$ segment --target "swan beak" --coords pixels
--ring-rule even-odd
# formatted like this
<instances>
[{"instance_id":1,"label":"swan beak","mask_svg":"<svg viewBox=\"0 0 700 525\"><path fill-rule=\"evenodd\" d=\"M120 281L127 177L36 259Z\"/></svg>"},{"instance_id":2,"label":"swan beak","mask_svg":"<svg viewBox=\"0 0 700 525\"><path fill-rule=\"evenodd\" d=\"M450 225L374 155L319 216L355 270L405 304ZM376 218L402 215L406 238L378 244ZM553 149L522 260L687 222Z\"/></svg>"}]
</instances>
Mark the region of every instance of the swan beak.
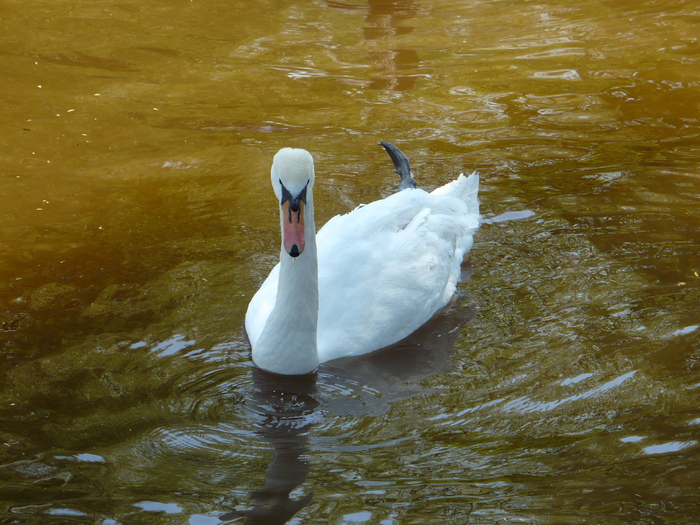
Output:
<instances>
[{"instance_id":1,"label":"swan beak","mask_svg":"<svg viewBox=\"0 0 700 525\"><path fill-rule=\"evenodd\" d=\"M302 201L297 201L294 206L289 199L282 204L283 220L283 245L285 250L290 256L295 257L299 256L304 250L305 246L305 238L304 219L305 203Z\"/></svg>"}]
</instances>

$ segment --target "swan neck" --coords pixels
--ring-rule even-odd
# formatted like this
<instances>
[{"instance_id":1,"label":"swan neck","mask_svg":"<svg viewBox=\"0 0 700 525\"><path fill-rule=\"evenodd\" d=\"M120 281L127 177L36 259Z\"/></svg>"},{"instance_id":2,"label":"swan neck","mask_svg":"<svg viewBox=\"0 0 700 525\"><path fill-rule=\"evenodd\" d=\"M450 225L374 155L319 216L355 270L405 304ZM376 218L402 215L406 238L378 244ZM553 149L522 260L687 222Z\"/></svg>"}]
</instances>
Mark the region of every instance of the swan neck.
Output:
<instances>
[{"instance_id":1,"label":"swan neck","mask_svg":"<svg viewBox=\"0 0 700 525\"><path fill-rule=\"evenodd\" d=\"M282 244L280 251L280 271L275 305L266 323L257 345L255 360L261 367L272 372L284 374L306 374L314 371L319 363L317 347L318 305L319 304L317 251L313 210L313 198L309 194L305 211L305 231L306 245L304 251L296 257L289 256ZM281 213L281 221L285 220Z\"/></svg>"}]
</instances>

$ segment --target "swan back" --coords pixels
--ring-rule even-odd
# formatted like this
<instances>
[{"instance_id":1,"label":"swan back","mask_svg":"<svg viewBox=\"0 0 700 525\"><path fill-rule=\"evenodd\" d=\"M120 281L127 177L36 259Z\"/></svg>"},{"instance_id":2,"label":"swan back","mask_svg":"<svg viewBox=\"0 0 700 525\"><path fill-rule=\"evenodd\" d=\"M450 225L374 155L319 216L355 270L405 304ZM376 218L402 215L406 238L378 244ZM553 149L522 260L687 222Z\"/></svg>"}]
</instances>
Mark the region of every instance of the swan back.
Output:
<instances>
[{"instance_id":1,"label":"swan back","mask_svg":"<svg viewBox=\"0 0 700 525\"><path fill-rule=\"evenodd\" d=\"M318 353L321 362L349 355L360 355L394 343L408 336L451 300L460 277L463 257L473 244L473 235L480 223L477 197L479 176L473 174L468 178L463 176L430 194L420 189L407 189L382 200L358 208L348 214L334 217L318 232L319 294Z\"/></svg>"}]
</instances>

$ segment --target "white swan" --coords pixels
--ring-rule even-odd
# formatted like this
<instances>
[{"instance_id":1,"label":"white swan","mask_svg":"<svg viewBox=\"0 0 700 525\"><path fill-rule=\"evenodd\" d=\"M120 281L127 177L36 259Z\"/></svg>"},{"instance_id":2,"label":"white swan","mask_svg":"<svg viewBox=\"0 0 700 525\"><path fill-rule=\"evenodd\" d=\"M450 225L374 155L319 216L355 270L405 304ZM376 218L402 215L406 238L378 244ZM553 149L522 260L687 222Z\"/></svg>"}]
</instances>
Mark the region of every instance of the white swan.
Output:
<instances>
[{"instance_id":1,"label":"white swan","mask_svg":"<svg viewBox=\"0 0 700 525\"><path fill-rule=\"evenodd\" d=\"M314 168L312 156L304 149L283 148L275 155L271 171L271 182L279 204L282 241L280 260L251 301L246 314L245 326L252 348L252 360L260 368L279 374L303 374L313 372L320 363L342 357L368 353L403 339L429 320L434 313L447 304L455 292L464 255L472 247L474 234L480 223L477 174L459 178L429 193L412 187L408 161L398 149L387 143L382 143L393 159L405 189L386 198L358 208L347 214L334 217L316 234L314 220Z\"/></svg>"}]
</instances>

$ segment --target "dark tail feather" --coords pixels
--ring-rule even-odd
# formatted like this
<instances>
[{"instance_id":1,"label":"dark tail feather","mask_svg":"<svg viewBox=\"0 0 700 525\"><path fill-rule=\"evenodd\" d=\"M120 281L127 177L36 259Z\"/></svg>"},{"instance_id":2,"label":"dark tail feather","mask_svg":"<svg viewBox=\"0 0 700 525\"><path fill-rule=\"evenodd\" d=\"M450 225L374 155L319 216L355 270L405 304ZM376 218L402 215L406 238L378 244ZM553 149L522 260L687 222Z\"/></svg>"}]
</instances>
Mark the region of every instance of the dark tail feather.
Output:
<instances>
[{"instance_id":1,"label":"dark tail feather","mask_svg":"<svg viewBox=\"0 0 700 525\"><path fill-rule=\"evenodd\" d=\"M399 174L401 178L398 189L398 191L411 188L416 188L417 184L411 172L409 160L408 159L399 148L388 142L383 141L378 144L383 146L392 160L395 167L395 173Z\"/></svg>"}]
</instances>

